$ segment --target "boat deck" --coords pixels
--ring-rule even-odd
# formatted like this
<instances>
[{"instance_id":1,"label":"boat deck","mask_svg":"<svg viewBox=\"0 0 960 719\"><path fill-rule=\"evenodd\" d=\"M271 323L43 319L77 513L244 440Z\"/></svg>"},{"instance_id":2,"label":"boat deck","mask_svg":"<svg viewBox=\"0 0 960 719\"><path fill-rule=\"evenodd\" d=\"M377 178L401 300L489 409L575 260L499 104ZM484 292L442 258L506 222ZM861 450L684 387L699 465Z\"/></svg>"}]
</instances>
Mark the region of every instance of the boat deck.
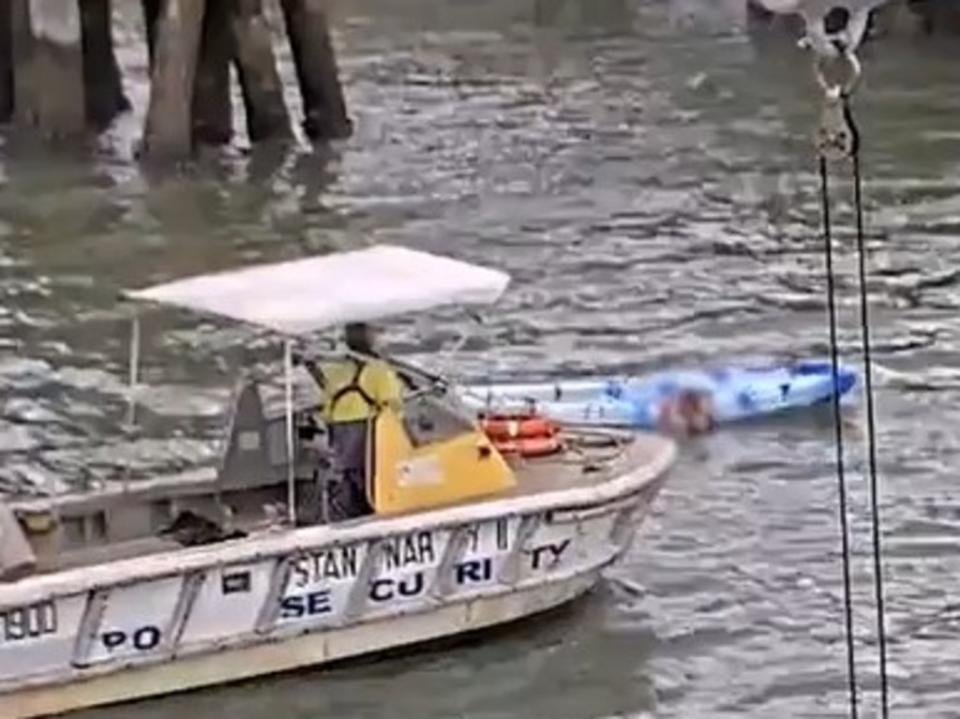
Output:
<instances>
[{"instance_id":1,"label":"boat deck","mask_svg":"<svg viewBox=\"0 0 960 719\"><path fill-rule=\"evenodd\" d=\"M511 494L518 495L529 495L544 492L599 485L635 467L651 460L661 451L668 441L656 435L590 432L582 434L573 434L574 438L582 438L587 441L573 441L565 451L555 455L529 460L511 460L511 465L517 474L518 482ZM594 447L588 442L596 442Z\"/></svg>"},{"instance_id":2,"label":"boat deck","mask_svg":"<svg viewBox=\"0 0 960 719\"><path fill-rule=\"evenodd\" d=\"M46 547L43 542L31 542L38 559L36 574L155 554L181 548L181 542L156 533L184 508L210 517L212 507L225 500L234 511L227 521L228 528L244 531L250 537L288 527L285 510L278 501L286 498L286 483L226 494L218 489L217 472L211 468L179 475L148 480L89 494L61 495L52 507L50 499L25 500L6 505L20 518L44 517L54 513L63 531ZM507 493L479 499L466 500L459 504L476 504L511 497L597 486L645 465L657 464L671 444L669 440L653 435L597 432L569 432L564 451L547 457L509 460L518 480L516 486ZM310 494L310 487L297 488L307 502L316 502L317 492ZM354 523L380 521L382 517L373 516L350 521Z\"/></svg>"}]
</instances>

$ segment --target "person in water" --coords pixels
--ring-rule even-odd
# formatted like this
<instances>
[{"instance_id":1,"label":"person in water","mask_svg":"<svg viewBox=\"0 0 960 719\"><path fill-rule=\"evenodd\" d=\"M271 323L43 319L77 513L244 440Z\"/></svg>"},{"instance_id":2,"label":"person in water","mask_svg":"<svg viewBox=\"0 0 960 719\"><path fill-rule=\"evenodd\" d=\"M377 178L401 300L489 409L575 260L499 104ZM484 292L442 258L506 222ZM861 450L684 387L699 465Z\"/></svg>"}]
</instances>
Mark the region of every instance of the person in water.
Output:
<instances>
[{"instance_id":1,"label":"person in water","mask_svg":"<svg viewBox=\"0 0 960 719\"><path fill-rule=\"evenodd\" d=\"M366 323L352 323L345 326L345 342L351 354L342 361L325 364L318 368L315 363L306 360L305 365L313 377L324 390L325 401L322 409L322 417L327 427L329 443L343 473L341 479L332 483L330 495L331 520L336 521L369 514L373 511L366 492L367 474L367 446L373 419L384 408L388 406L399 412L402 406L402 385L395 370L377 354L374 329Z\"/></svg>"},{"instance_id":2,"label":"person in water","mask_svg":"<svg viewBox=\"0 0 960 719\"><path fill-rule=\"evenodd\" d=\"M661 431L674 436L687 437L712 431L714 425L712 401L709 394L686 389L673 397L667 399L661 407L658 419L658 424Z\"/></svg>"}]
</instances>

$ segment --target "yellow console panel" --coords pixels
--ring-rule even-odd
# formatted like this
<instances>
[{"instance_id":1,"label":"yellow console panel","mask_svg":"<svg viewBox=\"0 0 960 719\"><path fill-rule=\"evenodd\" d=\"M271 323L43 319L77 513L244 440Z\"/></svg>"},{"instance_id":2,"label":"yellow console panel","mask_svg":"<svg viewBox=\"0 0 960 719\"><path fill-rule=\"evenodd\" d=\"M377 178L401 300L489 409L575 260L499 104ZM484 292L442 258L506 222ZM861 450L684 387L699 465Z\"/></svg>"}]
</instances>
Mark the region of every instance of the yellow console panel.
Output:
<instances>
[{"instance_id":1,"label":"yellow console panel","mask_svg":"<svg viewBox=\"0 0 960 719\"><path fill-rule=\"evenodd\" d=\"M480 431L466 432L441 441L414 448L403 424L393 411L385 408L374 421L374 430L370 435L373 442L371 476L368 487L376 514L390 515L447 505L471 498L494 494L512 488L516 483L514 473L486 436Z\"/></svg>"}]
</instances>

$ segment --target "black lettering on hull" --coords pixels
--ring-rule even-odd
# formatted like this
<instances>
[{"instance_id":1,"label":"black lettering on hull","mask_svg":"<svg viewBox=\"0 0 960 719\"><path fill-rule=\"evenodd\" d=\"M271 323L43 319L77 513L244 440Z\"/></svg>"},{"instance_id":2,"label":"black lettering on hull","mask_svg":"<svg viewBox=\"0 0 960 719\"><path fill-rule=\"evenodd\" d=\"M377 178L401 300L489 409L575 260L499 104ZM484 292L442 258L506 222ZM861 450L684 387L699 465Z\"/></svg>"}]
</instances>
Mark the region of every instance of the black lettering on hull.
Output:
<instances>
[{"instance_id":1,"label":"black lettering on hull","mask_svg":"<svg viewBox=\"0 0 960 719\"><path fill-rule=\"evenodd\" d=\"M13 608L0 612L0 642L5 643L14 642L27 639L32 639L56 633L58 629L57 607L54 601L48 600L31 605Z\"/></svg>"},{"instance_id":2,"label":"black lettering on hull","mask_svg":"<svg viewBox=\"0 0 960 719\"><path fill-rule=\"evenodd\" d=\"M533 570L537 570L543 568L550 568L556 565L560 561L561 557L568 547L570 543L570 539L566 539L561 542L543 545L535 548L530 552L531 556L531 565Z\"/></svg>"},{"instance_id":3,"label":"black lettering on hull","mask_svg":"<svg viewBox=\"0 0 960 719\"><path fill-rule=\"evenodd\" d=\"M426 583L423 572L417 572L402 579L395 579L387 577L377 579L371 582L369 596L370 600L376 602L386 602L396 599L407 599L417 597L424 593Z\"/></svg>"},{"instance_id":4,"label":"black lettering on hull","mask_svg":"<svg viewBox=\"0 0 960 719\"><path fill-rule=\"evenodd\" d=\"M111 653L118 649L130 646L138 651L148 651L158 646L162 638L162 631L155 626L147 625L131 631L118 629L105 632L101 635L101 641L107 652Z\"/></svg>"},{"instance_id":5,"label":"black lettering on hull","mask_svg":"<svg viewBox=\"0 0 960 719\"><path fill-rule=\"evenodd\" d=\"M436 561L436 557L432 532L425 531L400 537L394 537L383 540L381 544L384 567L385 572L406 568L412 565L427 565L432 564Z\"/></svg>"},{"instance_id":6,"label":"black lettering on hull","mask_svg":"<svg viewBox=\"0 0 960 719\"><path fill-rule=\"evenodd\" d=\"M455 568L455 580L457 585L463 585L481 583L487 582L491 580L493 575L493 563L491 558L483 558L481 559L471 560L459 563Z\"/></svg>"},{"instance_id":7,"label":"black lettering on hull","mask_svg":"<svg viewBox=\"0 0 960 719\"><path fill-rule=\"evenodd\" d=\"M295 587L302 588L318 583L354 579L359 575L358 547L349 545L321 550L309 555L298 557L291 566L291 582Z\"/></svg>"},{"instance_id":8,"label":"black lettering on hull","mask_svg":"<svg viewBox=\"0 0 960 719\"><path fill-rule=\"evenodd\" d=\"M508 528L508 522L506 518L498 518L496 521L496 546L498 551L506 551L509 545Z\"/></svg>"},{"instance_id":9,"label":"black lettering on hull","mask_svg":"<svg viewBox=\"0 0 960 719\"><path fill-rule=\"evenodd\" d=\"M280 619L299 619L307 616L311 617L319 615L330 614L333 610L329 590L325 589L302 595L293 595L282 598L280 604Z\"/></svg>"}]
</instances>

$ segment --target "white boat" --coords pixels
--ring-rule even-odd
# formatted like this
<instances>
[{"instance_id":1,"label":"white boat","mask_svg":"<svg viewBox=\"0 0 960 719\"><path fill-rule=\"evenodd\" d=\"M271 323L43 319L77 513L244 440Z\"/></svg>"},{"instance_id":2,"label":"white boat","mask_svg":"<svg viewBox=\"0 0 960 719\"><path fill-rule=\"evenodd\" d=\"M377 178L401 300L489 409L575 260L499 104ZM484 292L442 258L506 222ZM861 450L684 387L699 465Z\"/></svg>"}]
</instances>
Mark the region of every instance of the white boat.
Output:
<instances>
[{"instance_id":1,"label":"white boat","mask_svg":"<svg viewBox=\"0 0 960 719\"><path fill-rule=\"evenodd\" d=\"M0 717L32 717L222 683L383 650L508 622L555 607L587 592L625 551L673 463L676 445L665 437L635 433L566 434L562 453L533 460L504 459L466 411L434 385L410 394L401 417L385 410L374 422L371 477L367 481L376 514L335 524L322 523L324 489L335 472L325 461L324 433L306 436L320 391L298 382L292 361L294 342L349 321L373 320L450 305L481 305L495 302L509 283L503 272L389 245L197 277L126 293L129 299L214 314L274 330L284 336L284 392L271 394L255 379L239 381L219 467L120 484L94 493L60 494L0 504ZM137 387L139 331L135 331L131 365L132 398Z\"/></svg>"}]
</instances>

